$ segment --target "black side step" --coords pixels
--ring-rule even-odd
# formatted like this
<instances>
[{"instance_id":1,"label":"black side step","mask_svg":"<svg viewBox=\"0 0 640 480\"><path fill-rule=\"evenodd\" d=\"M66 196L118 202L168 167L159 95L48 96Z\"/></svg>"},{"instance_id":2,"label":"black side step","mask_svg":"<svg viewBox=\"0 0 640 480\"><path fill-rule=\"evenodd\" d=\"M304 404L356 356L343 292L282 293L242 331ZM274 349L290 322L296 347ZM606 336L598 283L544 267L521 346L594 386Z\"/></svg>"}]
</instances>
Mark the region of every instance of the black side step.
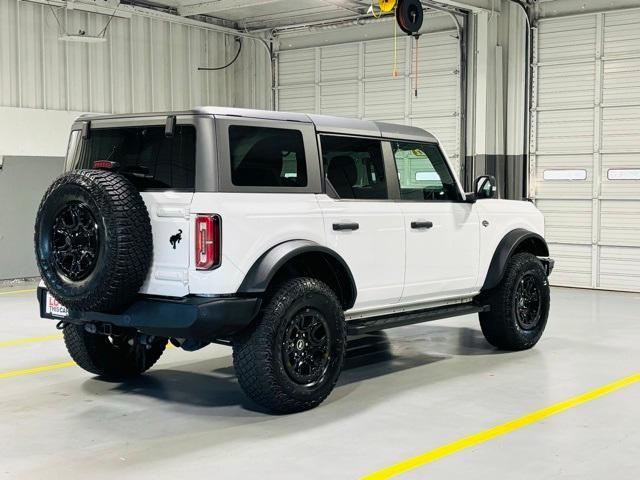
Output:
<instances>
[{"instance_id":1,"label":"black side step","mask_svg":"<svg viewBox=\"0 0 640 480\"><path fill-rule=\"evenodd\" d=\"M490 311L488 305L483 306L470 303L464 304L450 305L415 311L400 313L396 313L370 318L347 321L347 331L348 335L358 335L380 330L426 322L452 317Z\"/></svg>"}]
</instances>

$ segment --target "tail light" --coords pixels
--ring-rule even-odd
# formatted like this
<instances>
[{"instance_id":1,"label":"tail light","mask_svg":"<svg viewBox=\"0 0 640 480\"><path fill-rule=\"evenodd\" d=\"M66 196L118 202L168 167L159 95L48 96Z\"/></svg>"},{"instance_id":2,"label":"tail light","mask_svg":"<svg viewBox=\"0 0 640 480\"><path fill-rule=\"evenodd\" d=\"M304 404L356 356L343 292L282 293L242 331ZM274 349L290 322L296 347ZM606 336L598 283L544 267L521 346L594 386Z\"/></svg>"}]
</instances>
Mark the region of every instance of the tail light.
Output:
<instances>
[{"instance_id":1,"label":"tail light","mask_svg":"<svg viewBox=\"0 0 640 480\"><path fill-rule=\"evenodd\" d=\"M95 169L116 170L119 168L119 163L117 162L105 160L98 160L93 162L93 168Z\"/></svg>"},{"instance_id":2,"label":"tail light","mask_svg":"<svg viewBox=\"0 0 640 480\"><path fill-rule=\"evenodd\" d=\"M221 220L219 216L215 215L200 215L196 217L195 226L195 261L197 270L208 270L216 267L220 265L221 257Z\"/></svg>"}]
</instances>

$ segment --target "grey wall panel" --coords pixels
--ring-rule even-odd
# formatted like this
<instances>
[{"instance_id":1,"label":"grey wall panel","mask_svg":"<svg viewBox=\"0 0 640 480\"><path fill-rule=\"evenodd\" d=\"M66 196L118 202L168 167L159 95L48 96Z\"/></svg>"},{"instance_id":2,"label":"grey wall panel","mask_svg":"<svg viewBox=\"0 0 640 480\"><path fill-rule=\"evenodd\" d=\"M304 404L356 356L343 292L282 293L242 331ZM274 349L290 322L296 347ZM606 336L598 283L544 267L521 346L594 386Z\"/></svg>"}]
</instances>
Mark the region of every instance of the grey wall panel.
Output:
<instances>
[{"instance_id":1,"label":"grey wall panel","mask_svg":"<svg viewBox=\"0 0 640 480\"><path fill-rule=\"evenodd\" d=\"M7 279L36 276L38 272L34 259L33 234L36 212L44 192L55 177L62 173L64 158L60 157L5 157L3 159L3 166L0 170L0 279Z\"/></svg>"}]
</instances>

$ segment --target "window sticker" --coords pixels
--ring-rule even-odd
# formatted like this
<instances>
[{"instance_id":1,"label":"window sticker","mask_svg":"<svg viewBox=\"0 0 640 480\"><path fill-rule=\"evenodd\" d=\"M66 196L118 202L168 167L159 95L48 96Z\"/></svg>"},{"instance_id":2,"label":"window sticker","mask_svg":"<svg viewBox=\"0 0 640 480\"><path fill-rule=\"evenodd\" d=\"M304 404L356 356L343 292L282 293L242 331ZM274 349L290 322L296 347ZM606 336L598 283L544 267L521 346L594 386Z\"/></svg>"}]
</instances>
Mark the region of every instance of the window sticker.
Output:
<instances>
[{"instance_id":1,"label":"window sticker","mask_svg":"<svg viewBox=\"0 0 640 480\"><path fill-rule=\"evenodd\" d=\"M410 151L412 152L412 154L416 157L420 157L424 158L428 156L420 149L414 149Z\"/></svg>"}]
</instances>

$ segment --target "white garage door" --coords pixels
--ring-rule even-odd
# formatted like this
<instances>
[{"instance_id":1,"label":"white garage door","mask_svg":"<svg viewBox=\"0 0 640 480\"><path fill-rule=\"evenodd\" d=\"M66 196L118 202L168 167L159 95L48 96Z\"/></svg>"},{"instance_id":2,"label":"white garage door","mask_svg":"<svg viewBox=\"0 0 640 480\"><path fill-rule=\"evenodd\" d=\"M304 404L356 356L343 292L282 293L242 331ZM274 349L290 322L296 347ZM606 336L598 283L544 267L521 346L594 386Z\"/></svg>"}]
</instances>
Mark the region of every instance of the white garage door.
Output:
<instances>
[{"instance_id":1,"label":"white garage door","mask_svg":"<svg viewBox=\"0 0 640 480\"><path fill-rule=\"evenodd\" d=\"M389 39L285 51L279 52L277 108L283 111L295 111L371 119L416 126L429 130L439 138L453 163L460 169L459 149L460 127L460 73L457 35L455 31L423 35L420 39L419 62L419 90L417 99L413 94L411 72L411 39L405 36L397 38L397 61L399 76L395 78L391 76L393 63L393 38Z\"/></svg>"},{"instance_id":2,"label":"white garage door","mask_svg":"<svg viewBox=\"0 0 640 480\"><path fill-rule=\"evenodd\" d=\"M548 241L558 264L551 281L558 285L630 291L640 291L640 28L640 9L621 12L602 13L555 19L542 20L536 33L534 101L532 114L531 177L532 192L540 209L545 213Z\"/></svg>"}]
</instances>

